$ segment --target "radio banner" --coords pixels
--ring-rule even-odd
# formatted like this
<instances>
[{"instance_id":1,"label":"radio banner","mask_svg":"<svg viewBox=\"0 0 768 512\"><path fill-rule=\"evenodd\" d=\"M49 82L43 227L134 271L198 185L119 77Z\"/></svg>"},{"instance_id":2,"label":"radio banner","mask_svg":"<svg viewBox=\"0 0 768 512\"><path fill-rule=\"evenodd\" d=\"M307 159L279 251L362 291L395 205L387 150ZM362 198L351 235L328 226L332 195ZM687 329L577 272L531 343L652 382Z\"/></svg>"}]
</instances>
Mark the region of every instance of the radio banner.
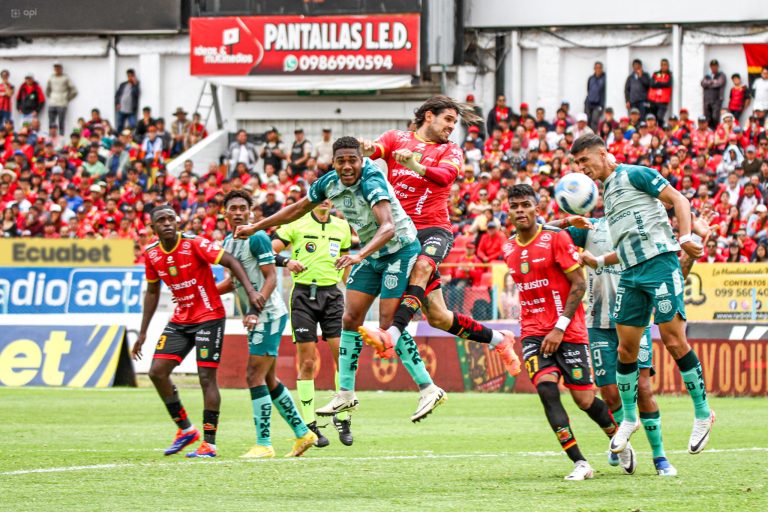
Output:
<instances>
[{"instance_id":1,"label":"radio banner","mask_svg":"<svg viewBox=\"0 0 768 512\"><path fill-rule=\"evenodd\" d=\"M761 321L768 320L768 309L765 304L768 299L768 263L723 263L707 264L694 264L685 286L685 304L688 321L740 321L753 319Z\"/></svg>"},{"instance_id":2,"label":"radio banner","mask_svg":"<svg viewBox=\"0 0 768 512\"><path fill-rule=\"evenodd\" d=\"M94 326L4 326L0 331L0 386L55 386L78 387L107 387L113 384L121 353L124 349L125 327L114 325Z\"/></svg>"},{"instance_id":3,"label":"radio banner","mask_svg":"<svg viewBox=\"0 0 768 512\"><path fill-rule=\"evenodd\" d=\"M192 75L252 75L381 74L419 74L419 60L420 14L393 14L388 15L336 16L281 16L190 18L190 67Z\"/></svg>"},{"instance_id":4,"label":"radio banner","mask_svg":"<svg viewBox=\"0 0 768 512\"><path fill-rule=\"evenodd\" d=\"M0 239L0 267L51 267L55 266L68 267L116 267L133 266L134 260L133 241L120 239L98 240L60 239L37 239L33 238L25 239Z\"/></svg>"}]
</instances>

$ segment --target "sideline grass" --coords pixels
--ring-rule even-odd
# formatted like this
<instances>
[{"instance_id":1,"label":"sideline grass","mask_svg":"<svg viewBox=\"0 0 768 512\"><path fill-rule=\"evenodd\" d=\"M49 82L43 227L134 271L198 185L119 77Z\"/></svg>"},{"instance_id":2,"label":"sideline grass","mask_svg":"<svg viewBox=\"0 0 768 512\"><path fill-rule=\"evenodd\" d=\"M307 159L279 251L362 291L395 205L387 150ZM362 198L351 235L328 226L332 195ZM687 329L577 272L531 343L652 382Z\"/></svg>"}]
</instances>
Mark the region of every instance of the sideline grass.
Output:
<instances>
[{"instance_id":1,"label":"sideline grass","mask_svg":"<svg viewBox=\"0 0 768 512\"><path fill-rule=\"evenodd\" d=\"M179 456L164 457L160 450L170 443L174 428L153 389L66 390L68 389L0 389L0 508L7 511L78 510L244 510L244 506L260 510L432 510L663 511L768 510L768 408L765 399L714 398L712 402L718 417L711 443L703 455L684 454L693 416L688 397L660 397L665 443L671 461L681 473L677 478L663 479L655 475L648 446L641 431L632 438L641 462L635 476L627 476L606 463L607 440L597 427L564 396L580 444L598 473L594 481L566 482L561 479L572 468L547 425L536 395L450 394L448 402L419 425L407 420L416 404L417 393L359 393L361 405L353 420L354 446L343 447L331 427L325 430L332 443L327 449L311 449L303 459L252 461L237 459L255 440L247 390L224 390L218 445L221 457L207 461L188 461ZM291 433L278 416L273 419L273 442L279 456L289 451ZM184 388L180 394L196 425L201 423L201 395L196 388ZM323 403L328 395L320 391L317 402Z\"/></svg>"}]
</instances>

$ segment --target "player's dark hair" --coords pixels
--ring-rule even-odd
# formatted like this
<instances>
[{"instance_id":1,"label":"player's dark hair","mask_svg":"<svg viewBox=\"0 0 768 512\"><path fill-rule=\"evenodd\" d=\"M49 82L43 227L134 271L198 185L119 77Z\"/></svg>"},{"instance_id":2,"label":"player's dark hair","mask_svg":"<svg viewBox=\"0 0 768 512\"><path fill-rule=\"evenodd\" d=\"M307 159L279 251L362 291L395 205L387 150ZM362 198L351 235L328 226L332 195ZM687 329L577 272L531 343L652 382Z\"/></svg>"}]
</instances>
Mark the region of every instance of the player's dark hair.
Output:
<instances>
[{"instance_id":1,"label":"player's dark hair","mask_svg":"<svg viewBox=\"0 0 768 512\"><path fill-rule=\"evenodd\" d=\"M472 106L464 103L460 103L449 97L441 95L437 95L430 98L414 111L414 122L417 128L422 126L425 121L426 112L432 112L434 116L439 116L444 110L455 110L464 123L469 124L477 124L483 120L481 117L477 116Z\"/></svg>"},{"instance_id":2,"label":"player's dark hair","mask_svg":"<svg viewBox=\"0 0 768 512\"><path fill-rule=\"evenodd\" d=\"M344 136L337 139L333 144L332 149L335 156L336 151L340 149L354 149L359 154L361 154L360 145L359 141L355 138L350 136Z\"/></svg>"},{"instance_id":3,"label":"player's dark hair","mask_svg":"<svg viewBox=\"0 0 768 512\"><path fill-rule=\"evenodd\" d=\"M150 214L152 222L156 221L156 217L160 212L167 211L171 212L176 218L176 212L171 205L166 203L159 205L152 209L151 214Z\"/></svg>"},{"instance_id":4,"label":"player's dark hair","mask_svg":"<svg viewBox=\"0 0 768 512\"><path fill-rule=\"evenodd\" d=\"M520 184L512 186L508 190L508 200L524 198L531 197L536 203L536 194L534 190L530 185L524 184Z\"/></svg>"},{"instance_id":5,"label":"player's dark hair","mask_svg":"<svg viewBox=\"0 0 768 512\"><path fill-rule=\"evenodd\" d=\"M250 193L245 190L232 190L228 192L224 198L224 207L227 208L230 201L237 199L241 199L245 200L248 205L249 209L253 206L253 199Z\"/></svg>"},{"instance_id":6,"label":"player's dark hair","mask_svg":"<svg viewBox=\"0 0 768 512\"><path fill-rule=\"evenodd\" d=\"M571 148L571 154L575 155L579 153L584 150L599 146L601 147L605 147L605 142L597 135L593 133L589 133L581 136L575 140Z\"/></svg>"}]
</instances>

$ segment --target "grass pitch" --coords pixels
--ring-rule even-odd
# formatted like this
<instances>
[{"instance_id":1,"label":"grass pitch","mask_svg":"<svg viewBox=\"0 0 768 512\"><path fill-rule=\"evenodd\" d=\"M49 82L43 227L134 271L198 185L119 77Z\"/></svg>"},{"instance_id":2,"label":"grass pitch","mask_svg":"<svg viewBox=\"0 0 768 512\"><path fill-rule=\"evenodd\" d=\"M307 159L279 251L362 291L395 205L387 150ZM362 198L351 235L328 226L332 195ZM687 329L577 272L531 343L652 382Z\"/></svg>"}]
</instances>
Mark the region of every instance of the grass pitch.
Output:
<instances>
[{"instance_id":1,"label":"grass pitch","mask_svg":"<svg viewBox=\"0 0 768 512\"><path fill-rule=\"evenodd\" d=\"M247 390L224 390L218 443L220 458L193 462L180 456L164 457L161 450L169 444L175 429L153 389L66 390L66 389L0 389L0 509L5 511L182 510L243 511L247 509L299 511L417 510L676 511L768 511L768 406L765 399L712 398L718 417L710 446L700 456L684 453L692 421L692 408L687 397L660 397L666 451L681 475L675 479L655 476L649 448L641 430L632 438L641 463L635 476L626 476L606 462L607 441L601 431L564 396L578 441L597 473L594 481L566 482L561 478L572 469L545 420L538 398L533 395L455 393L431 416L416 426L407 419L416 405L417 393L360 393L361 406L353 418L354 446L344 447L330 426L325 431L332 442L328 448L309 450L304 458L248 461L237 458L253 444L255 436ZM277 414L273 420L273 443L280 456L291 448L291 433ZM181 390L184 405L200 427L201 395L195 387ZM318 403L324 403L329 393L318 392Z\"/></svg>"}]
</instances>

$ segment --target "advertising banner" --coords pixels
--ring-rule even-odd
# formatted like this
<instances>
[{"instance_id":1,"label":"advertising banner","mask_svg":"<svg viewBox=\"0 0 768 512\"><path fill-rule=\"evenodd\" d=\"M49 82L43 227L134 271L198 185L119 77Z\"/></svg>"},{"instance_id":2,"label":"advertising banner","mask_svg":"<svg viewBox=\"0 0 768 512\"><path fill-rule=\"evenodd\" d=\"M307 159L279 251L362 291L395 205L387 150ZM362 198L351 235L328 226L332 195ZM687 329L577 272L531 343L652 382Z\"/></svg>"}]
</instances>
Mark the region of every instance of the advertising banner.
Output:
<instances>
[{"instance_id":1,"label":"advertising banner","mask_svg":"<svg viewBox=\"0 0 768 512\"><path fill-rule=\"evenodd\" d=\"M420 14L393 14L388 15L333 16L275 16L196 18L190 19L190 69L192 75L244 75L389 74L419 74Z\"/></svg>"},{"instance_id":2,"label":"advertising banner","mask_svg":"<svg viewBox=\"0 0 768 512\"><path fill-rule=\"evenodd\" d=\"M121 354L127 359L127 352L124 347L125 327L116 325L82 326L4 326L0 331L0 386L55 386L78 387L107 387L113 385Z\"/></svg>"},{"instance_id":3,"label":"advertising banner","mask_svg":"<svg viewBox=\"0 0 768 512\"><path fill-rule=\"evenodd\" d=\"M141 314L142 288L144 267L97 269L52 267L46 268L10 268L4 268L0 277L0 314L7 314L131 313Z\"/></svg>"},{"instance_id":4,"label":"advertising banner","mask_svg":"<svg viewBox=\"0 0 768 512\"><path fill-rule=\"evenodd\" d=\"M16 239L0 239L0 267L117 267L133 266L134 262L133 241L120 239L100 240L18 238Z\"/></svg>"},{"instance_id":5,"label":"advertising banner","mask_svg":"<svg viewBox=\"0 0 768 512\"><path fill-rule=\"evenodd\" d=\"M696 264L689 275L685 288L685 303L688 320L692 322L701 321L710 322L714 320L725 321L755 320L760 321L768 321L768 308L765 303L768 298L768 263L717 263L715 264Z\"/></svg>"}]
</instances>

